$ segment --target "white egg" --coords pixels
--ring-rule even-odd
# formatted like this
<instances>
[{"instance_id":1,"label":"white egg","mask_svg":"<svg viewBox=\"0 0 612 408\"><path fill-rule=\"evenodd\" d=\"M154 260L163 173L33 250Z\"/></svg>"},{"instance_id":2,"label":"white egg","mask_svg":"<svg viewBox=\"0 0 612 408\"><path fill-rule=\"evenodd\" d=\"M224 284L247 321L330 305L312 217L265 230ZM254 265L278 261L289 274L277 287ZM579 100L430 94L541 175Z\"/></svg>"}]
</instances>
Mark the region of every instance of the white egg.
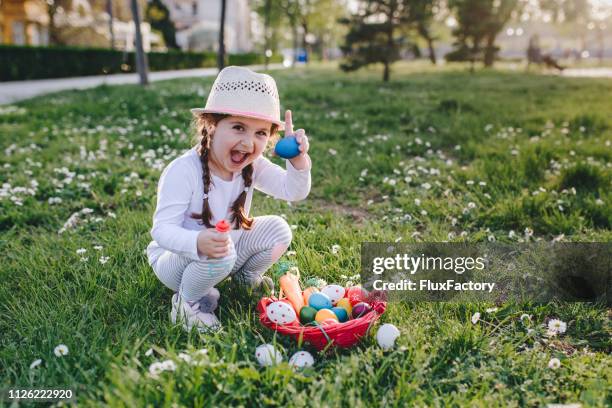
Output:
<instances>
[{"instance_id":1,"label":"white egg","mask_svg":"<svg viewBox=\"0 0 612 408\"><path fill-rule=\"evenodd\" d=\"M296 368L311 367L314 363L314 359L312 355L306 351L298 351L291 357L289 361L289 365Z\"/></svg>"},{"instance_id":2,"label":"white egg","mask_svg":"<svg viewBox=\"0 0 612 408\"><path fill-rule=\"evenodd\" d=\"M280 363L282 361L282 357L281 353L277 351L273 345L269 344L264 344L256 347L255 355L257 360L261 366L269 366Z\"/></svg>"},{"instance_id":3,"label":"white egg","mask_svg":"<svg viewBox=\"0 0 612 408\"><path fill-rule=\"evenodd\" d=\"M378 330L376 336L377 341L380 347L384 350L388 350L392 348L395 344L396 339L400 336L400 332L398 328L392 324L387 323L382 325Z\"/></svg>"},{"instance_id":4,"label":"white egg","mask_svg":"<svg viewBox=\"0 0 612 408\"><path fill-rule=\"evenodd\" d=\"M335 305L339 299L343 298L345 294L345 288L339 285L333 284L325 286L321 290L321 292L327 295L331 300L333 305Z\"/></svg>"},{"instance_id":5,"label":"white egg","mask_svg":"<svg viewBox=\"0 0 612 408\"><path fill-rule=\"evenodd\" d=\"M268 318L273 322L277 324L282 325L291 323L297 319L296 313L292 306L285 302L280 301L276 301L269 304L266 308L266 314Z\"/></svg>"}]
</instances>

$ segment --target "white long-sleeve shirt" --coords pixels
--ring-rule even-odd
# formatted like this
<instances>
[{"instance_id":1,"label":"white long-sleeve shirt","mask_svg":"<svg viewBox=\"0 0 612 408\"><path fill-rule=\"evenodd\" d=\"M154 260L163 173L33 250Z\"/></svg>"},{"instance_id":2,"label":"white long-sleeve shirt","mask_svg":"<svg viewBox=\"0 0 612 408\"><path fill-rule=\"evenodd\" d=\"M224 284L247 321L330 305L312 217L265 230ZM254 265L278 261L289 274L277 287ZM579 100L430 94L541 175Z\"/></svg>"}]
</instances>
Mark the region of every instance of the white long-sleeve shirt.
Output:
<instances>
[{"instance_id":1,"label":"white long-sleeve shirt","mask_svg":"<svg viewBox=\"0 0 612 408\"><path fill-rule=\"evenodd\" d=\"M191 213L201 213L203 200L202 166L195 146L179 157L170 162L162 172L157 189L157 204L153 219L153 225L150 232L153 239L147 247L148 263L153 264L162 253L166 250L197 260L205 260L207 256L198 254L197 239L199 232L207 227L198 224L198 220L190 217ZM275 198L290 201L298 201L306 198L310 191L311 183L310 168L297 171L287 159L286 170L261 156L253 162L253 182L247 193L244 209L246 214L249 214L253 193L253 187ZM222 219L231 220L232 215L231 206L244 189L244 183L241 173L234 173L232 181L226 181L212 174L208 198L212 214L211 224L214 225ZM243 230L232 229L229 234L235 244L237 243Z\"/></svg>"}]
</instances>

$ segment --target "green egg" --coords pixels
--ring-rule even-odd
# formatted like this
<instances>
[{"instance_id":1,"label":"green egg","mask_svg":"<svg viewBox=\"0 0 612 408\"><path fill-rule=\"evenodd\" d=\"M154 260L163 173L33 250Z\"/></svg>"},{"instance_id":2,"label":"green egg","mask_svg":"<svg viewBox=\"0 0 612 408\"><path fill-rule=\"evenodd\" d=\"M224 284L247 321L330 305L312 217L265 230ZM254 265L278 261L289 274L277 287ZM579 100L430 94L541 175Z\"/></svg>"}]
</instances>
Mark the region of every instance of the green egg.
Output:
<instances>
[{"instance_id":1,"label":"green egg","mask_svg":"<svg viewBox=\"0 0 612 408\"><path fill-rule=\"evenodd\" d=\"M313 321L314 321L317 311L315 308L308 306L303 306L300 311L299 316L300 322L305 325Z\"/></svg>"}]
</instances>

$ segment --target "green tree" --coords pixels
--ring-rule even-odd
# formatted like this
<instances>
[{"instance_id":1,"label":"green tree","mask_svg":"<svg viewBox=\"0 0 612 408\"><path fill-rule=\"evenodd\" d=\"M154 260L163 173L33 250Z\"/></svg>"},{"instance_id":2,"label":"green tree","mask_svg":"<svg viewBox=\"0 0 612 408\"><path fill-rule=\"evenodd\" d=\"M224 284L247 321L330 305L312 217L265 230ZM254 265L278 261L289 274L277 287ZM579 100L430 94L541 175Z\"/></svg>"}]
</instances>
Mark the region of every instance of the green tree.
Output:
<instances>
[{"instance_id":1,"label":"green tree","mask_svg":"<svg viewBox=\"0 0 612 408\"><path fill-rule=\"evenodd\" d=\"M344 43L341 47L345 57L339 68L345 71L353 71L373 63L382 63L384 67L383 76L383 81L387 82L390 77L390 70L391 64L399 59L401 51L408 45L405 35L405 29L409 21L406 2L401 0L369 0L360 2L360 12L340 21L349 27Z\"/></svg>"},{"instance_id":2,"label":"green tree","mask_svg":"<svg viewBox=\"0 0 612 408\"><path fill-rule=\"evenodd\" d=\"M163 4L161 0L150 0L147 5L146 9L145 18L151 25L152 29L159 31L162 35L165 43L168 48L178 48L176 41L176 33L174 24L170 17L170 13L167 7Z\"/></svg>"},{"instance_id":3,"label":"green tree","mask_svg":"<svg viewBox=\"0 0 612 408\"><path fill-rule=\"evenodd\" d=\"M447 60L466 60L471 62L473 71L475 61L482 60L487 67L492 66L499 50L495 43L496 37L510 19L515 11L517 11L521 3L519 0L449 0L449 6L455 13L458 24L453 33L456 39L455 44L455 49L447 55Z\"/></svg>"},{"instance_id":4,"label":"green tree","mask_svg":"<svg viewBox=\"0 0 612 408\"><path fill-rule=\"evenodd\" d=\"M434 39L431 27L434 16L434 12L439 8L439 0L410 0L407 2L409 19L419 36L426 42L428 50L428 56L432 64L436 64L436 56L434 46Z\"/></svg>"}]
</instances>

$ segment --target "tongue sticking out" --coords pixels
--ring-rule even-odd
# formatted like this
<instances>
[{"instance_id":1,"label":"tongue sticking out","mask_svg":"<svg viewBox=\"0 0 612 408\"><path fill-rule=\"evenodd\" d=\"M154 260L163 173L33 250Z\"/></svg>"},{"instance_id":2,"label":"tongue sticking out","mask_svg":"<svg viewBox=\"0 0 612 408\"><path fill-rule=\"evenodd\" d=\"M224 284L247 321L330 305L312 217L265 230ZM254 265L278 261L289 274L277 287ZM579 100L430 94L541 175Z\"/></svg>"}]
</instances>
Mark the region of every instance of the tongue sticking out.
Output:
<instances>
[{"instance_id":1,"label":"tongue sticking out","mask_svg":"<svg viewBox=\"0 0 612 408\"><path fill-rule=\"evenodd\" d=\"M231 153L231 159L234 164L239 164L243 163L248 155L247 153L239 152L241 151L232 150Z\"/></svg>"}]
</instances>

